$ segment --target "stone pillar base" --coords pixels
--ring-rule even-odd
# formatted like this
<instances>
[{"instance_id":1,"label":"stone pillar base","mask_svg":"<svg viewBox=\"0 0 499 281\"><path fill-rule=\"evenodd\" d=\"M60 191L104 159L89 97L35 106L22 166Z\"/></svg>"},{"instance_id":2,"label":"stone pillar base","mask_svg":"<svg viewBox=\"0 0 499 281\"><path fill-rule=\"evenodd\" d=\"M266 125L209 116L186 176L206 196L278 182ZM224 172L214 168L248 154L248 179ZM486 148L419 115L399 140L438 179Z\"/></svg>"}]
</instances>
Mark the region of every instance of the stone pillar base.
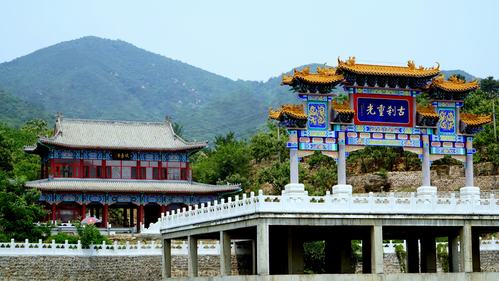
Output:
<instances>
[{"instance_id":1,"label":"stone pillar base","mask_svg":"<svg viewBox=\"0 0 499 281\"><path fill-rule=\"evenodd\" d=\"M460 189L460 196L462 201L474 202L478 202L480 198L480 187L468 186Z\"/></svg>"},{"instance_id":2,"label":"stone pillar base","mask_svg":"<svg viewBox=\"0 0 499 281\"><path fill-rule=\"evenodd\" d=\"M434 198L437 196L437 187L433 186L421 186L417 188L417 190L416 194L417 198L425 199L429 199Z\"/></svg>"},{"instance_id":3,"label":"stone pillar base","mask_svg":"<svg viewBox=\"0 0 499 281\"><path fill-rule=\"evenodd\" d=\"M282 191L282 195L285 196L307 196L308 194L304 187L304 184L296 183L291 183L286 185L284 190Z\"/></svg>"},{"instance_id":4,"label":"stone pillar base","mask_svg":"<svg viewBox=\"0 0 499 281\"><path fill-rule=\"evenodd\" d=\"M332 192L333 197L345 198L353 196L352 195L352 187L351 185L339 184L334 186L333 185Z\"/></svg>"}]
</instances>

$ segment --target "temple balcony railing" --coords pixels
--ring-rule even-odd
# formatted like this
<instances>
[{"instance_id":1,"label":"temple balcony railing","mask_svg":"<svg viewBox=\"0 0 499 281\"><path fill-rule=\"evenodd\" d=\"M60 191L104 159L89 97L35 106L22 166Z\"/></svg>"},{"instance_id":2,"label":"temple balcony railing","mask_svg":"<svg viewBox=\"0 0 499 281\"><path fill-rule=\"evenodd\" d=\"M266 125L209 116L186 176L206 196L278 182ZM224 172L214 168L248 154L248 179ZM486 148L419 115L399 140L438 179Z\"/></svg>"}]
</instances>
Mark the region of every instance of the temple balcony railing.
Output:
<instances>
[{"instance_id":1,"label":"temple balcony railing","mask_svg":"<svg viewBox=\"0 0 499 281\"><path fill-rule=\"evenodd\" d=\"M429 196L419 197L414 193L358 194L346 196L339 196L328 193L324 196L309 196L305 194L281 195L282 196L266 195L260 190L257 195L253 194L231 197L226 200L210 202L206 204L191 206L162 214L160 219L153 226L166 233L175 228L236 217L261 213L286 214L317 214L368 215L499 215L499 201L496 197L496 193L491 193L484 198L480 197L460 197L459 193L437 194Z\"/></svg>"}]
</instances>

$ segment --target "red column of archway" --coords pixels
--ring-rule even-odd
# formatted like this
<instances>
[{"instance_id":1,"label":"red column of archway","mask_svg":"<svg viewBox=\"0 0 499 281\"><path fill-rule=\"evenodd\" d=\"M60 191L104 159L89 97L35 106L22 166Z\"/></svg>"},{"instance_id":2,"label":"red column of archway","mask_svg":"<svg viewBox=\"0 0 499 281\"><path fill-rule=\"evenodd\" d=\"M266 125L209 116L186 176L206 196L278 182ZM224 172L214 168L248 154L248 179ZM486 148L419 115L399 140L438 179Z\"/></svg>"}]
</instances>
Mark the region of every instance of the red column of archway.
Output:
<instances>
[{"instance_id":1,"label":"red column of archway","mask_svg":"<svg viewBox=\"0 0 499 281\"><path fill-rule=\"evenodd\" d=\"M81 218L82 220L86 218L86 204L84 203L82 203L81 208Z\"/></svg>"},{"instance_id":2,"label":"red column of archway","mask_svg":"<svg viewBox=\"0 0 499 281\"><path fill-rule=\"evenodd\" d=\"M140 232L141 225L144 223L144 205L142 204L140 204L138 209L137 216L137 232Z\"/></svg>"},{"instance_id":3,"label":"red column of archway","mask_svg":"<svg viewBox=\"0 0 499 281\"><path fill-rule=\"evenodd\" d=\"M104 204L103 209L103 213L102 217L103 227L107 228L108 224L108 209L109 205L108 204Z\"/></svg>"},{"instance_id":4,"label":"red column of archway","mask_svg":"<svg viewBox=\"0 0 499 281\"><path fill-rule=\"evenodd\" d=\"M53 208L51 209L52 215L52 223L55 223L56 219L56 205L54 202L51 207Z\"/></svg>"}]
</instances>

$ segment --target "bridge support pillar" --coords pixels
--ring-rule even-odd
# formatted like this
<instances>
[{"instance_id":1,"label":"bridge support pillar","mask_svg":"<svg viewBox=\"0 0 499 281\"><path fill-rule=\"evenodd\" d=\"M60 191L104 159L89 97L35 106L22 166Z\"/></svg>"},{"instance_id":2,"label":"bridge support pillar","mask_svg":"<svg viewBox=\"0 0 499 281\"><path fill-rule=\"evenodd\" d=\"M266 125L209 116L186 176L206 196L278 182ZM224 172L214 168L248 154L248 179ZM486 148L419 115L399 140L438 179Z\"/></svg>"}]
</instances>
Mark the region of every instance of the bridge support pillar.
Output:
<instances>
[{"instance_id":1,"label":"bridge support pillar","mask_svg":"<svg viewBox=\"0 0 499 281\"><path fill-rule=\"evenodd\" d=\"M172 265L171 246L171 240L169 239L163 239L163 246L162 267L162 275L163 279L170 278L172 277L172 268L171 263Z\"/></svg>"},{"instance_id":2,"label":"bridge support pillar","mask_svg":"<svg viewBox=\"0 0 499 281\"><path fill-rule=\"evenodd\" d=\"M374 225L371 230L371 259L372 273L383 273L383 243L382 226L378 225Z\"/></svg>"},{"instance_id":3,"label":"bridge support pillar","mask_svg":"<svg viewBox=\"0 0 499 281\"><path fill-rule=\"evenodd\" d=\"M436 244L435 237L430 236L426 236L421 239L421 272L424 273L435 273L437 272L436 263Z\"/></svg>"},{"instance_id":4,"label":"bridge support pillar","mask_svg":"<svg viewBox=\"0 0 499 281\"><path fill-rule=\"evenodd\" d=\"M269 254L269 225L265 223L261 223L257 225L257 250L256 248L257 254L257 271L259 275L270 275L269 259L270 255Z\"/></svg>"},{"instance_id":5,"label":"bridge support pillar","mask_svg":"<svg viewBox=\"0 0 499 281\"><path fill-rule=\"evenodd\" d=\"M189 246L188 253L188 277L197 277L198 275L198 249L197 244L198 240L196 237L192 236L188 236L188 248Z\"/></svg>"},{"instance_id":6,"label":"bridge support pillar","mask_svg":"<svg viewBox=\"0 0 499 281\"><path fill-rule=\"evenodd\" d=\"M422 185L417 190L417 197L424 199L431 199L437 195L437 189L435 186L431 186L431 173L430 169L431 165L429 149L429 135L422 135L423 143L422 167Z\"/></svg>"},{"instance_id":7,"label":"bridge support pillar","mask_svg":"<svg viewBox=\"0 0 499 281\"><path fill-rule=\"evenodd\" d=\"M407 272L410 273L419 273L419 242L417 238L410 238L406 240L407 252Z\"/></svg>"},{"instance_id":8,"label":"bridge support pillar","mask_svg":"<svg viewBox=\"0 0 499 281\"><path fill-rule=\"evenodd\" d=\"M231 273L231 239L228 232L226 231L221 231L220 234L220 274L223 276L230 275Z\"/></svg>"},{"instance_id":9,"label":"bridge support pillar","mask_svg":"<svg viewBox=\"0 0 499 281\"><path fill-rule=\"evenodd\" d=\"M455 235L453 235L448 237L448 250L449 268L449 272L459 272L459 255L458 248L459 250L458 244L459 238Z\"/></svg>"},{"instance_id":10,"label":"bridge support pillar","mask_svg":"<svg viewBox=\"0 0 499 281\"><path fill-rule=\"evenodd\" d=\"M460 233L460 243L461 267L462 271L467 272L472 272L473 270L472 255L472 239L471 226L470 224L466 224L461 228Z\"/></svg>"}]
</instances>

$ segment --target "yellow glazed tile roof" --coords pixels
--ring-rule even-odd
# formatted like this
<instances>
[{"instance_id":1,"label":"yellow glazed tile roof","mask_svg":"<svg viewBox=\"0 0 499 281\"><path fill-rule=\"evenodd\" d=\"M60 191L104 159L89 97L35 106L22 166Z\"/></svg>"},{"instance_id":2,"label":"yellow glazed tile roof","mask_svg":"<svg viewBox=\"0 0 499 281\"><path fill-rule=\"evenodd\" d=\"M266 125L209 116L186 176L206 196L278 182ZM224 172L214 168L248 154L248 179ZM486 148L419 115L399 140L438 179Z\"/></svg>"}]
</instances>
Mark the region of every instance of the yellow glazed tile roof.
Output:
<instances>
[{"instance_id":1,"label":"yellow glazed tile roof","mask_svg":"<svg viewBox=\"0 0 499 281\"><path fill-rule=\"evenodd\" d=\"M490 115L481 115L466 113L460 113L460 120L467 125L474 126L479 126L484 125L491 122L492 120L492 116Z\"/></svg>"},{"instance_id":2,"label":"yellow glazed tile roof","mask_svg":"<svg viewBox=\"0 0 499 281\"><path fill-rule=\"evenodd\" d=\"M430 105L426 106L419 106L418 104L417 109L417 113L424 117L431 117L433 118L437 117L438 119L438 115L436 112L434 107Z\"/></svg>"},{"instance_id":3,"label":"yellow glazed tile roof","mask_svg":"<svg viewBox=\"0 0 499 281\"><path fill-rule=\"evenodd\" d=\"M470 82L466 82L462 80L455 76L451 76L448 80L445 80L443 75L440 75L440 76L433 79L431 86L449 92L459 92L472 91L478 89L479 87L478 81L476 80Z\"/></svg>"},{"instance_id":4,"label":"yellow glazed tile roof","mask_svg":"<svg viewBox=\"0 0 499 281\"><path fill-rule=\"evenodd\" d=\"M342 102L344 103L339 103L335 101L333 101L332 104L333 109L337 112L340 113L354 113L354 111L350 106L348 102L349 101Z\"/></svg>"},{"instance_id":5,"label":"yellow glazed tile roof","mask_svg":"<svg viewBox=\"0 0 499 281\"><path fill-rule=\"evenodd\" d=\"M307 119L307 116L305 112L303 104L286 104L281 106L281 109L277 110L269 110L269 118L277 120L280 119L283 114L285 114L292 118L299 119Z\"/></svg>"},{"instance_id":6,"label":"yellow glazed tile roof","mask_svg":"<svg viewBox=\"0 0 499 281\"><path fill-rule=\"evenodd\" d=\"M302 70L294 69L293 76L284 74L282 78L282 85L291 85L295 79L311 84L330 84L339 82L343 80L343 76L339 74L336 74L336 69L327 67L317 67L317 73L310 73L310 67L306 66Z\"/></svg>"},{"instance_id":7,"label":"yellow glazed tile roof","mask_svg":"<svg viewBox=\"0 0 499 281\"><path fill-rule=\"evenodd\" d=\"M397 66L379 65L363 64L357 64L355 61L355 57L351 57L347 60L343 61L338 58L338 67L340 70L344 70L352 72L357 74L372 75L396 76L413 77L418 78L427 77L431 77L436 75L440 72L438 62L436 67L426 68L422 66L416 67L413 60L409 60L407 67Z\"/></svg>"}]
</instances>

